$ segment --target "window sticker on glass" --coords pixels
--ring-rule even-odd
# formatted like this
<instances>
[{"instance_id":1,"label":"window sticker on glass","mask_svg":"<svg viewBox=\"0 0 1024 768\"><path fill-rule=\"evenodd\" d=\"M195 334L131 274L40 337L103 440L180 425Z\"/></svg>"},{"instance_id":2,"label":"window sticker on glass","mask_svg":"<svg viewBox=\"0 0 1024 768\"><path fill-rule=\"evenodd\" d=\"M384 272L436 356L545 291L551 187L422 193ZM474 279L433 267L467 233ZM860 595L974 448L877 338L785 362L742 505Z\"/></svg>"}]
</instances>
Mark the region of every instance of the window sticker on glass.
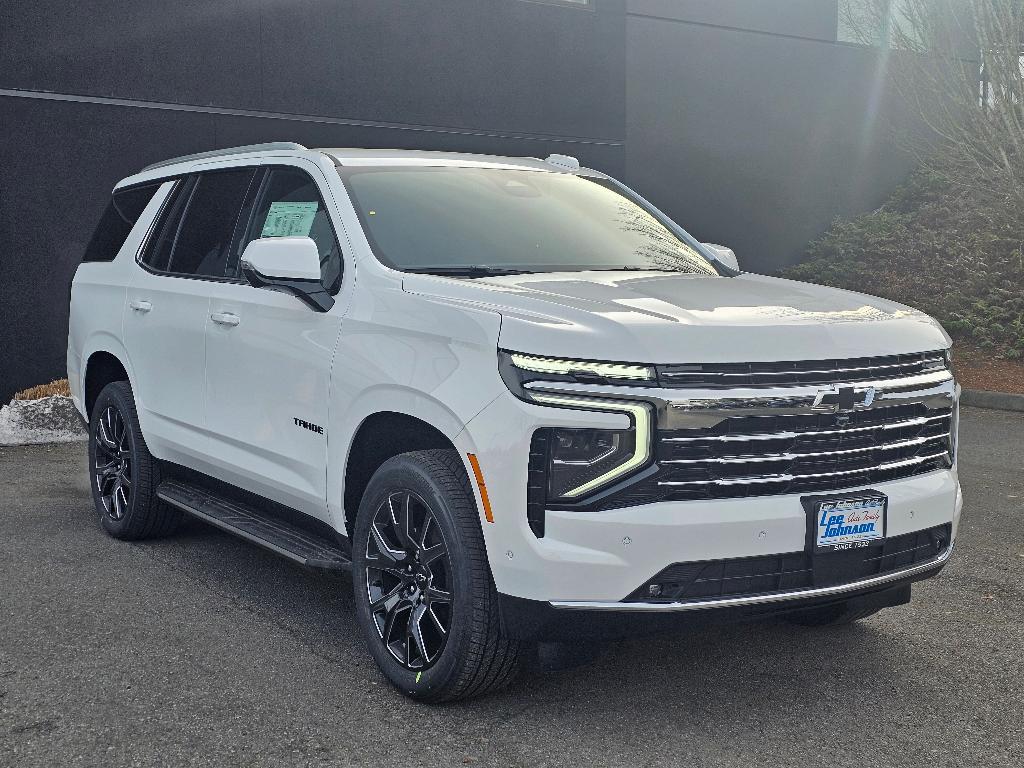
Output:
<instances>
[{"instance_id":1,"label":"window sticker on glass","mask_svg":"<svg viewBox=\"0 0 1024 768\"><path fill-rule=\"evenodd\" d=\"M270 207L260 237L308 236L310 232L319 204L315 202L272 202Z\"/></svg>"}]
</instances>

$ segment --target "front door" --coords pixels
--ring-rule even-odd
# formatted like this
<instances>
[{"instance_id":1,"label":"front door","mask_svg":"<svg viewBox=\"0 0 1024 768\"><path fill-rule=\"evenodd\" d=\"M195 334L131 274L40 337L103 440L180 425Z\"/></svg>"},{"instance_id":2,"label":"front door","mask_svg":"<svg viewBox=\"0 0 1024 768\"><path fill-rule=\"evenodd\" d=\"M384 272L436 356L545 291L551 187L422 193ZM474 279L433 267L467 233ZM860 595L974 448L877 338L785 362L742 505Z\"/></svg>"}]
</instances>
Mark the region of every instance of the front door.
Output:
<instances>
[{"instance_id":1,"label":"front door","mask_svg":"<svg viewBox=\"0 0 1024 768\"><path fill-rule=\"evenodd\" d=\"M210 435L209 460L217 464L217 477L321 519L327 520L326 488L327 432L331 368L341 323L341 305L325 313L315 311L293 296L250 286L242 281L213 285L206 339L206 421ZM311 236L319 247L324 285L334 294L340 285L342 259L338 242L314 174L322 175L314 165L307 167L271 166L264 169L245 235L239 239L229 260L235 267L246 244L254 238L294 235Z\"/></svg>"}]
</instances>

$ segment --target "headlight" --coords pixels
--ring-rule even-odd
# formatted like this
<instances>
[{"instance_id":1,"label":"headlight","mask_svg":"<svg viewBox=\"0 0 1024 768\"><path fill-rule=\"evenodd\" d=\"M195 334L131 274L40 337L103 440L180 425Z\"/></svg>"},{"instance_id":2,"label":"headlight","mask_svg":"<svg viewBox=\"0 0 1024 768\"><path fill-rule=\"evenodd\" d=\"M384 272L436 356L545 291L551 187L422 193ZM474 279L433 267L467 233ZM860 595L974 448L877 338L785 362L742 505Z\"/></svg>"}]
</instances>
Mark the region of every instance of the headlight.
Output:
<instances>
[{"instance_id":1,"label":"headlight","mask_svg":"<svg viewBox=\"0 0 1024 768\"><path fill-rule=\"evenodd\" d=\"M630 428L623 430L560 428L544 428L535 434L535 444L546 446L547 500L574 501L636 471L648 463L651 456L651 424L649 406L641 403L595 399L556 394L531 393L531 399L540 404L624 413L630 417Z\"/></svg>"},{"instance_id":2,"label":"headlight","mask_svg":"<svg viewBox=\"0 0 1024 768\"><path fill-rule=\"evenodd\" d=\"M952 349L948 349L940 351L927 353L922 356L922 371L927 372L941 370L952 370Z\"/></svg>"}]
</instances>

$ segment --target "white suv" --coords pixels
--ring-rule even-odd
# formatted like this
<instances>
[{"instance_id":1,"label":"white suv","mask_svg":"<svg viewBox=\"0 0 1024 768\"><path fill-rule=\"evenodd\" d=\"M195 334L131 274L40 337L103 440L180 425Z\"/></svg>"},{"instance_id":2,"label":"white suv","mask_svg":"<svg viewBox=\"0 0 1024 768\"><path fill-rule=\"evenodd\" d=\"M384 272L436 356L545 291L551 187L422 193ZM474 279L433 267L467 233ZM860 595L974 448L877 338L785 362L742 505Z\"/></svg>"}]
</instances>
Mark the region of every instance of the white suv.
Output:
<instances>
[{"instance_id":1,"label":"white suv","mask_svg":"<svg viewBox=\"0 0 1024 768\"><path fill-rule=\"evenodd\" d=\"M119 183L73 281L67 367L75 403L90 425L89 464L100 523L114 537L132 539L170 533L187 513L312 568L352 569L358 619L378 664L392 684L415 698L436 702L481 694L507 682L532 643L610 637L705 618L757 617L776 612L804 625L847 622L910 599L910 583L937 573L951 554L962 504L956 469L957 387L951 374L948 335L920 311L868 296L741 272L728 248L702 244L622 184L563 155L540 159L388 150L308 149L292 143L220 150L159 163Z\"/></svg>"}]
</instances>

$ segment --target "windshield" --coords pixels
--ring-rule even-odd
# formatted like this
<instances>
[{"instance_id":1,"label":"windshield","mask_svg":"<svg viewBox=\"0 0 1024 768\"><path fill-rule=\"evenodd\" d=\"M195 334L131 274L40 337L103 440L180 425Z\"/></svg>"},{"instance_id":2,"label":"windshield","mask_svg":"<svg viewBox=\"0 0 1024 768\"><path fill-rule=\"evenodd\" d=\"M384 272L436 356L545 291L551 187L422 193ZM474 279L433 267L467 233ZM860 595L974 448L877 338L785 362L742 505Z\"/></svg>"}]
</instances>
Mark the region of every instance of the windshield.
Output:
<instances>
[{"instance_id":1,"label":"windshield","mask_svg":"<svg viewBox=\"0 0 1024 768\"><path fill-rule=\"evenodd\" d=\"M462 167L360 167L339 169L375 253L382 262L397 270L475 276L504 273L597 270L655 270L714 276L719 275L711 261L661 223L654 215L604 179L542 171Z\"/></svg>"}]
</instances>

